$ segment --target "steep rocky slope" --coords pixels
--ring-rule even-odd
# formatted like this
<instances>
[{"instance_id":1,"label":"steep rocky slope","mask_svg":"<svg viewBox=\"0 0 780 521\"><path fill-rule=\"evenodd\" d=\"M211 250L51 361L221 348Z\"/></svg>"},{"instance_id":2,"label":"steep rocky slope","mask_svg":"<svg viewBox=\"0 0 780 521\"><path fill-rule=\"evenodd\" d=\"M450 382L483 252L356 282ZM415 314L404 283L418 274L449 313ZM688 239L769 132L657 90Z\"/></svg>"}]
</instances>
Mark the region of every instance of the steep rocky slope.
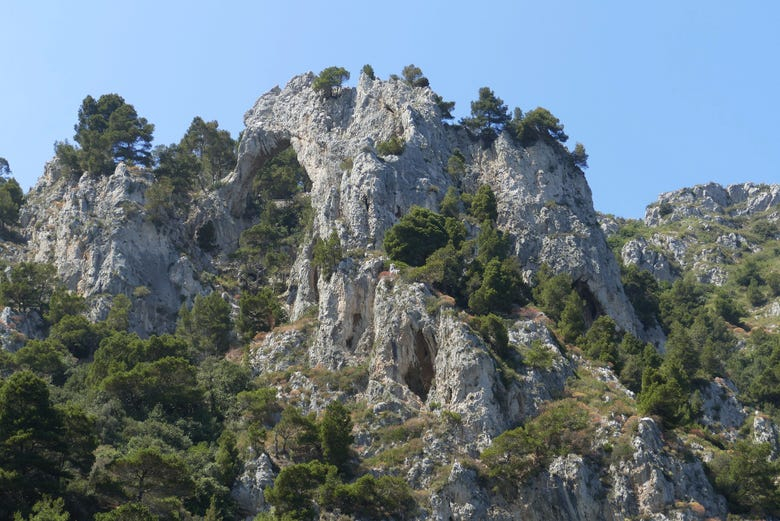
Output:
<instances>
[{"instance_id":1,"label":"steep rocky slope","mask_svg":"<svg viewBox=\"0 0 780 521\"><path fill-rule=\"evenodd\" d=\"M131 324L142 335L173 330L178 307L200 294L218 291L235 304L241 290L214 275L230 275L241 233L258 220L249 197L257 171L279 152L291 145L311 180L312 223L299 247L283 297L291 322L254 337L244 357L258 382L273 387L282 403L316 415L333 399L348 403L353 411L355 461L366 474L402 476L413 488L419 519L726 519L727 505L708 480L702 461L713 455L708 446L694 450L682 435L662 430L655 419L638 415L635 394L622 385L609 364L593 362L550 330L551 320L532 307L504 315L510 354L503 353L468 325L471 317L446 296L402 273L381 250L384 233L415 205L436 211L449 186L472 192L485 183L493 189L498 203L498 227L509 234L512 250L529 282L542 264L572 277L574 287L587 305L587 321L609 315L622 331L662 344L663 332L640 323L624 291L619 266L604 235L618 236L625 227L596 217L587 180L562 146L544 139L523 147L506 131L487 144L461 127L444 124L433 91L398 80L382 81L361 75L357 85L328 98L313 89L314 74L305 74L263 95L246 115L236 169L182 215L157 224L149 219L145 193L155 181L151 173L120 164L111 176L72 175L53 161L29 196L21 218L29 260L53 263L66 286L88 298L93 320L104 317L113 294L127 294L133 301ZM716 268L696 270L705 255L711 268L722 262L714 250L691 253L698 242L671 225L718 216L718 230L748 215L777 222L778 188L747 185L722 189L713 185L666 195L648 210L645 226L658 232L623 240L622 259L670 282L690 268L709 281L717 281ZM565 406L588 419L558 453L537 452L523 480L507 485L494 475L482 456L504 432L532 422ZM285 462L262 439L250 445L232 493L246 519L270 508L263 496ZM721 381L703 393L703 414L714 428L732 437L754 411L743 407L729 382ZM314 265L314 244L336 231L343 254L332 274ZM716 237L720 247L743 252L757 249L747 234L727 233ZM215 248L203 252L195 239L207 224L215 230ZM457 148L465 158L465 173L457 179L446 168ZM377 146L395 137L405 144L398 154L378 154ZM777 444L776 427L768 420L754 431Z\"/></svg>"},{"instance_id":2,"label":"steep rocky slope","mask_svg":"<svg viewBox=\"0 0 780 521\"><path fill-rule=\"evenodd\" d=\"M120 164L111 176L74 175L64 171L58 160L54 160L47 165L45 173L28 195L19 220L28 239L29 260L53 264L66 286L88 299L92 308L91 316L95 319L104 318L114 294L124 294L133 299L132 325L135 330L142 333L170 331L182 302L191 302L192 297L205 291L197 279L203 267L202 255L180 225L157 226L147 218L145 192L155 180L150 173ZM194 262L189 252L196 252Z\"/></svg>"}]
</instances>

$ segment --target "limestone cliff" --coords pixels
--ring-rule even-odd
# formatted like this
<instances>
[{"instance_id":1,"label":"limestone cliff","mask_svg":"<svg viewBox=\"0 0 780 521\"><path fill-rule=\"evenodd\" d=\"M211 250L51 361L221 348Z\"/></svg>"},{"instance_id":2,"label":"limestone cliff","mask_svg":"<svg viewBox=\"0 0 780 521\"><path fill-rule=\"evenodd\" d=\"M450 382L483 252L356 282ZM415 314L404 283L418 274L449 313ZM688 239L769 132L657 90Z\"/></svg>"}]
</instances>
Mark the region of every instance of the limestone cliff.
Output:
<instances>
[{"instance_id":1,"label":"limestone cliff","mask_svg":"<svg viewBox=\"0 0 780 521\"><path fill-rule=\"evenodd\" d=\"M64 172L58 161L54 160L47 165L45 173L28 195L20 220L28 241L28 259L53 264L67 287L87 298L92 308L91 315L94 319L104 318L112 296L121 293L133 299L131 322L134 329L142 334L171 331L179 306L204 290L197 279L202 266L187 253L197 249L179 226L159 227L149 220L144 206L146 189L155 181L149 172L119 164L111 176L75 175Z\"/></svg>"}]
</instances>

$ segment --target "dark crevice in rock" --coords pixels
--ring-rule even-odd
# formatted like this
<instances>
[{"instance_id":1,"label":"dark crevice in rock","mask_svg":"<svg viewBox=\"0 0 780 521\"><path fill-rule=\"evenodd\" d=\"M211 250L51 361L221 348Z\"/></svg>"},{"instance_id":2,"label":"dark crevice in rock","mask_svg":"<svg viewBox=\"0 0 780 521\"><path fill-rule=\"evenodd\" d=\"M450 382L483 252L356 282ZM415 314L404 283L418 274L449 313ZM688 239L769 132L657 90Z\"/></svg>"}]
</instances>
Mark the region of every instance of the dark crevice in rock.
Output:
<instances>
[{"instance_id":1,"label":"dark crevice in rock","mask_svg":"<svg viewBox=\"0 0 780 521\"><path fill-rule=\"evenodd\" d=\"M425 401L432 384L435 373L433 365L433 351L422 331L418 331L415 335L414 340L414 357L407 369L403 377L404 381L411 391Z\"/></svg>"}]
</instances>

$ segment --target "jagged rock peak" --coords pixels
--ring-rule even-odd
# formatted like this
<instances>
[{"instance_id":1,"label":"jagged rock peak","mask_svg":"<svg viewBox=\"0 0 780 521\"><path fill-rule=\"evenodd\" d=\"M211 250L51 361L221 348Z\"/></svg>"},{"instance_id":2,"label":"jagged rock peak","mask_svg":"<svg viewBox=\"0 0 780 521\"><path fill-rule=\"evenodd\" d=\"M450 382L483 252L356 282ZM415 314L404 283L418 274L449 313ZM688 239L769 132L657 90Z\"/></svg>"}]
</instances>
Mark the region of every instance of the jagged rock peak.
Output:
<instances>
[{"instance_id":1,"label":"jagged rock peak","mask_svg":"<svg viewBox=\"0 0 780 521\"><path fill-rule=\"evenodd\" d=\"M661 194L657 201L647 207L644 221L647 226L656 226L664 222L676 221L688 217L752 215L763 212L780 205L780 184L759 184L749 183L735 184L725 187L713 182ZM779 219L776 212L773 219Z\"/></svg>"},{"instance_id":2,"label":"jagged rock peak","mask_svg":"<svg viewBox=\"0 0 780 521\"><path fill-rule=\"evenodd\" d=\"M295 77L282 89L277 87L261 97L245 116L246 130L240 143L237 170L227 181L224 196L234 216L244 213L247 188L256 169L279 150L292 145L312 181L311 200L315 212L312 237L326 237L335 229L345 249L380 249L385 231L414 205L436 210L448 187L455 185L471 191L483 183L491 186L498 200L499 226L510 234L519 261L529 271L547 262L555 271L570 273L595 312L608 312L624 330L637 331L637 321L621 287L618 266L599 229L587 180L561 145L541 140L532 146L522 147L505 131L489 146L460 127L444 124L432 90L411 86L400 80L373 80L362 74L355 88L343 88L336 97L326 98L312 88L312 73ZM317 302L317 291L306 259L299 258L291 285L297 290L293 317ZM447 162L456 148L465 155L467 167L462 180L457 180L447 172ZM395 137L405 144L401 153L381 155L377 150L379 144Z\"/></svg>"}]
</instances>

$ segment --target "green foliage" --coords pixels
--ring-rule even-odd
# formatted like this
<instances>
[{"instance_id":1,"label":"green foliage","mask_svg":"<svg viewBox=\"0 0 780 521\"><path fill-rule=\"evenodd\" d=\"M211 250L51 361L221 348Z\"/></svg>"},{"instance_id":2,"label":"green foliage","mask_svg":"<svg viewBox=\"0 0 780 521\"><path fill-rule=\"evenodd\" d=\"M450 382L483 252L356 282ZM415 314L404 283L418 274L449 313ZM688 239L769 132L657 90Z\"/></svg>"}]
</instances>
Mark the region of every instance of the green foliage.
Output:
<instances>
[{"instance_id":1,"label":"green foliage","mask_svg":"<svg viewBox=\"0 0 780 521\"><path fill-rule=\"evenodd\" d=\"M255 174L253 184L253 192L259 195L261 201L289 199L300 193L309 191L311 187L311 181L306 171L298 161L296 153L292 146L288 146L268 160L258 170Z\"/></svg>"},{"instance_id":2,"label":"green foliage","mask_svg":"<svg viewBox=\"0 0 780 521\"><path fill-rule=\"evenodd\" d=\"M271 426L276 415L281 412L281 408L277 401L277 391L272 388L261 388L257 389L243 391L237 394L238 409L241 413L245 421L249 423L256 423L266 426ZM298 411L297 409L290 407L289 409Z\"/></svg>"},{"instance_id":3,"label":"green foliage","mask_svg":"<svg viewBox=\"0 0 780 521\"><path fill-rule=\"evenodd\" d=\"M327 405L319 425L319 436L324 460L339 469L340 472L346 475L350 472L350 447L354 440L351 432L353 424L348 410L341 402L334 400Z\"/></svg>"},{"instance_id":4,"label":"green foliage","mask_svg":"<svg viewBox=\"0 0 780 521\"><path fill-rule=\"evenodd\" d=\"M497 203L495 195L492 190L488 185L481 185L472 199L469 211L470 215L474 217L479 222L490 221L495 222L498 216L497 211Z\"/></svg>"},{"instance_id":5,"label":"green foliage","mask_svg":"<svg viewBox=\"0 0 780 521\"><path fill-rule=\"evenodd\" d=\"M545 313L549 317L554 321L560 320L566 298L572 290L573 282L570 275L563 273L555 275L549 267L544 263L535 274L536 284L532 290L533 299Z\"/></svg>"},{"instance_id":6,"label":"green foliage","mask_svg":"<svg viewBox=\"0 0 780 521\"><path fill-rule=\"evenodd\" d=\"M524 285L520 271L519 265L515 259L507 259L500 261L498 257L492 257L485 267L481 279L481 283L478 289L472 293L468 300L469 306L475 313L483 314L492 311L509 311L513 303L521 303L524 299Z\"/></svg>"},{"instance_id":7,"label":"green foliage","mask_svg":"<svg viewBox=\"0 0 780 521\"><path fill-rule=\"evenodd\" d=\"M205 122L201 117L195 117L178 145L178 153L187 156L194 168L189 174L189 179L198 183L204 189L213 187L215 183L229 173L236 163L236 144L228 131L219 129L218 121ZM164 170L165 166L161 164L162 169L155 170L157 175L166 174L174 180L180 172L175 169L168 171Z\"/></svg>"},{"instance_id":8,"label":"green foliage","mask_svg":"<svg viewBox=\"0 0 780 521\"><path fill-rule=\"evenodd\" d=\"M285 204L268 201L264 202L258 223L243 232L239 240L240 249L235 254L244 264L243 268L247 278L240 281L244 286L256 289L266 285L272 285L275 289L282 283L286 289L286 279L293 262L295 255L313 215L309 198L302 194L294 196L292 200Z\"/></svg>"},{"instance_id":9,"label":"green foliage","mask_svg":"<svg viewBox=\"0 0 780 521\"><path fill-rule=\"evenodd\" d=\"M466 160L460 150L456 148L448 159L447 168L447 172L451 175L456 179L460 179L466 172Z\"/></svg>"},{"instance_id":10,"label":"green foliage","mask_svg":"<svg viewBox=\"0 0 780 521\"><path fill-rule=\"evenodd\" d=\"M376 79L375 73L373 67L369 64L367 64L363 66L361 70L363 74L365 74L368 78L372 80Z\"/></svg>"},{"instance_id":11,"label":"green foliage","mask_svg":"<svg viewBox=\"0 0 780 521\"><path fill-rule=\"evenodd\" d=\"M4 177L0 177L0 225L6 228L17 223L19 215L19 210L24 200L24 193L17 181L13 178L8 179Z\"/></svg>"},{"instance_id":12,"label":"green foliage","mask_svg":"<svg viewBox=\"0 0 780 521\"><path fill-rule=\"evenodd\" d=\"M660 371L653 368L648 368L643 372L642 381L642 389L637 399L637 408L640 413L646 415L655 415L661 418L663 425L670 428L683 424L691 420L691 411L688 401L687 389L680 383L680 379L684 379L684 374L677 365L667 364Z\"/></svg>"},{"instance_id":13,"label":"green foliage","mask_svg":"<svg viewBox=\"0 0 780 521\"><path fill-rule=\"evenodd\" d=\"M603 315L595 320L585 335L583 346L586 354L593 359L611 363L615 366L619 360L619 353L618 344L621 339L615 323L613 319L607 315Z\"/></svg>"},{"instance_id":14,"label":"green foliage","mask_svg":"<svg viewBox=\"0 0 780 521\"><path fill-rule=\"evenodd\" d=\"M657 323L657 319L659 312L659 295L661 290L657 280L651 273L632 264L633 265L621 265L621 279L626 295L631 303L638 317L645 326L651 326Z\"/></svg>"},{"instance_id":15,"label":"green foliage","mask_svg":"<svg viewBox=\"0 0 780 521\"><path fill-rule=\"evenodd\" d=\"M334 66L323 69L313 82L312 87L315 91L319 92L326 98L335 97L339 92L343 82L350 78L350 74L345 68Z\"/></svg>"},{"instance_id":16,"label":"green foliage","mask_svg":"<svg viewBox=\"0 0 780 521\"><path fill-rule=\"evenodd\" d=\"M564 143L568 140L568 136L564 133L563 127L558 118L552 115L550 111L541 107L537 107L519 118L515 118L512 122L516 136L524 146L530 146L538 140L542 138L559 142Z\"/></svg>"},{"instance_id":17,"label":"green foliage","mask_svg":"<svg viewBox=\"0 0 780 521\"><path fill-rule=\"evenodd\" d=\"M14 521L70 521L70 514L65 510L65 504L64 499L60 498L53 499L49 496L42 496L44 497L33 505L30 517L24 518L18 511L14 516Z\"/></svg>"},{"instance_id":18,"label":"green foliage","mask_svg":"<svg viewBox=\"0 0 780 521\"><path fill-rule=\"evenodd\" d=\"M387 231L384 240L384 248L392 259L401 261L413 266L420 266L424 264L429 255L438 249L446 245L449 239L445 226L445 218L441 215L421 207L414 206L410 209L409 213L402 217L399 222Z\"/></svg>"},{"instance_id":19,"label":"green foliage","mask_svg":"<svg viewBox=\"0 0 780 521\"><path fill-rule=\"evenodd\" d=\"M12 267L0 283L0 298L3 304L19 311L36 311L42 314L46 311L51 296L56 286L56 271L53 265L30 262L20 262Z\"/></svg>"},{"instance_id":20,"label":"green foliage","mask_svg":"<svg viewBox=\"0 0 780 521\"><path fill-rule=\"evenodd\" d=\"M472 318L469 324L496 352L499 356L506 357L509 353L509 339L507 329L500 317L492 313L482 316L476 316Z\"/></svg>"},{"instance_id":21,"label":"green foliage","mask_svg":"<svg viewBox=\"0 0 780 521\"><path fill-rule=\"evenodd\" d=\"M77 473L78 467L65 466L81 449L90 454L94 447L88 443L83 447L69 445L71 437L62 413L52 405L48 387L44 381L29 371L22 371L14 373L0 384L0 470L0 518L9 519L17 510L26 515L28 508L38 500L42 494L56 495L60 490L60 479ZM91 463L87 458L87 467ZM89 428L88 422L84 425Z\"/></svg>"},{"instance_id":22,"label":"green foliage","mask_svg":"<svg viewBox=\"0 0 780 521\"><path fill-rule=\"evenodd\" d=\"M145 201L144 208L146 212L146 217L149 221L158 226L162 226L171 220L175 213L175 186L169 178L161 177L148 188L145 193Z\"/></svg>"},{"instance_id":23,"label":"green foliage","mask_svg":"<svg viewBox=\"0 0 780 521\"><path fill-rule=\"evenodd\" d=\"M6 158L0 156L0 177L7 179L12 173L9 163Z\"/></svg>"},{"instance_id":24,"label":"green foliage","mask_svg":"<svg viewBox=\"0 0 780 521\"><path fill-rule=\"evenodd\" d=\"M97 513L94 518L94 521L158 521L160 518L152 513L147 506L139 503L126 503L109 512L103 513Z\"/></svg>"},{"instance_id":25,"label":"green foliage","mask_svg":"<svg viewBox=\"0 0 780 521\"><path fill-rule=\"evenodd\" d=\"M264 490L264 497L274 508L277 519L288 521L306 521L316 519L317 515L316 501L318 488L325 483L328 478L334 481L337 470L334 466L324 464L318 461L313 461L308 463L304 463L287 466L280 471L273 486Z\"/></svg>"},{"instance_id":26,"label":"green foliage","mask_svg":"<svg viewBox=\"0 0 780 521\"><path fill-rule=\"evenodd\" d=\"M727 362L729 374L733 378L739 389L743 391L742 400L752 403L762 409L776 410L777 405L780 401L780 334L767 332L760 329L754 329L747 341L745 348L736 352Z\"/></svg>"},{"instance_id":27,"label":"green foliage","mask_svg":"<svg viewBox=\"0 0 780 521\"><path fill-rule=\"evenodd\" d=\"M276 325L282 322L286 319L286 313L270 288L262 288L258 293L254 294L243 293L239 301L239 314L236 326L246 340L253 338L257 332L271 331Z\"/></svg>"},{"instance_id":28,"label":"green foliage","mask_svg":"<svg viewBox=\"0 0 780 521\"><path fill-rule=\"evenodd\" d=\"M381 157L392 156L390 155L400 156L403 152L405 148L405 143L399 136L393 136L386 140L378 142L376 145L376 152Z\"/></svg>"},{"instance_id":29,"label":"green foliage","mask_svg":"<svg viewBox=\"0 0 780 521\"><path fill-rule=\"evenodd\" d=\"M700 308L707 302L707 288L695 280L693 276L688 275L675 281L670 288L662 292L659 297L659 307L662 327L668 333L672 325L677 322L686 327L691 326L695 318L694 311Z\"/></svg>"},{"instance_id":30,"label":"green foliage","mask_svg":"<svg viewBox=\"0 0 780 521\"><path fill-rule=\"evenodd\" d=\"M713 478L716 489L727 498L731 511L760 517L780 515L780 490L776 482L776 477L780 471L780 464L775 460L770 460L771 448L768 443L757 444L749 441L738 441L731 451L718 453L709 464L708 469Z\"/></svg>"},{"instance_id":31,"label":"green foliage","mask_svg":"<svg viewBox=\"0 0 780 521\"><path fill-rule=\"evenodd\" d=\"M130 321L129 319L132 308L132 303L129 297L123 294L118 294L113 296L111 307L105 322L105 325L111 330L120 332L129 330L130 326Z\"/></svg>"},{"instance_id":32,"label":"green foliage","mask_svg":"<svg viewBox=\"0 0 780 521\"><path fill-rule=\"evenodd\" d=\"M487 476L503 484L511 487L523 482L547 465L553 457L574 453L587 455L589 451L590 425L588 413L581 404L572 399L566 399L550 403L542 413L521 427L506 431L494 439L490 446L482 452L480 458L487 468Z\"/></svg>"},{"instance_id":33,"label":"green foliage","mask_svg":"<svg viewBox=\"0 0 780 521\"><path fill-rule=\"evenodd\" d=\"M754 277L750 282L746 290L746 295L749 302L752 306L757 307L765 304L767 299L758 282Z\"/></svg>"},{"instance_id":34,"label":"green foliage","mask_svg":"<svg viewBox=\"0 0 780 521\"><path fill-rule=\"evenodd\" d=\"M111 477L120 483L124 496L138 503L154 508L160 508L160 501L170 497L185 499L193 494L193 486L188 467L178 454L165 454L155 447L149 447L134 450L112 462L107 469Z\"/></svg>"},{"instance_id":35,"label":"green foliage","mask_svg":"<svg viewBox=\"0 0 780 521\"><path fill-rule=\"evenodd\" d=\"M523 363L527 365L538 369L547 370L552 368L554 357L554 353L542 343L539 339L535 339L528 350L523 353Z\"/></svg>"},{"instance_id":36,"label":"green foliage","mask_svg":"<svg viewBox=\"0 0 780 521\"><path fill-rule=\"evenodd\" d=\"M116 94L105 94L97 100L88 95L83 101L78 113L78 121L75 127L76 133L74 138L81 148L75 152L79 168L97 174L110 175L118 162L123 161L147 166L151 166L151 143L154 126L138 116L133 106L126 103L122 97Z\"/></svg>"},{"instance_id":37,"label":"green foliage","mask_svg":"<svg viewBox=\"0 0 780 521\"><path fill-rule=\"evenodd\" d=\"M90 358L97 348L101 339L101 335L96 326L85 317L81 315L67 315L51 328L49 339L62 345L74 356L80 359L85 359Z\"/></svg>"},{"instance_id":38,"label":"green foliage","mask_svg":"<svg viewBox=\"0 0 780 521\"><path fill-rule=\"evenodd\" d=\"M402 71L402 75L405 82L414 87L429 87L429 81L423 74L421 69L413 64L411 64L404 67Z\"/></svg>"},{"instance_id":39,"label":"green foliage","mask_svg":"<svg viewBox=\"0 0 780 521\"><path fill-rule=\"evenodd\" d=\"M462 202L458 191L454 186L450 186L440 204L439 210L441 214L447 217L455 218L459 216L462 210Z\"/></svg>"},{"instance_id":40,"label":"green foliage","mask_svg":"<svg viewBox=\"0 0 780 521\"><path fill-rule=\"evenodd\" d=\"M70 315L78 315L87 311L87 307L86 300L79 295L68 290L58 285L52 292L49 301L48 309L44 316L44 318L49 325L55 325L64 317Z\"/></svg>"},{"instance_id":41,"label":"green foliage","mask_svg":"<svg viewBox=\"0 0 780 521\"><path fill-rule=\"evenodd\" d=\"M49 377L54 384L62 385L66 379L67 373L75 364L75 359L62 344L52 339L44 340L30 340L14 354L14 361L20 368L30 370L38 376L44 378Z\"/></svg>"},{"instance_id":42,"label":"green foliage","mask_svg":"<svg viewBox=\"0 0 780 521\"><path fill-rule=\"evenodd\" d=\"M339 236L337 232L333 230L326 241L318 237L314 244L312 254L312 266L318 270L324 277L328 278L334 272L338 265L344 257Z\"/></svg>"},{"instance_id":43,"label":"green foliage","mask_svg":"<svg viewBox=\"0 0 780 521\"><path fill-rule=\"evenodd\" d=\"M352 483L346 484L339 483L334 479L326 479L325 483L320 490L321 505L329 510L341 512L345 514L373 520L408 519L413 513L416 508L409 486L404 479L399 477L385 476L377 478L370 474L365 474Z\"/></svg>"},{"instance_id":44,"label":"green foliage","mask_svg":"<svg viewBox=\"0 0 780 521\"><path fill-rule=\"evenodd\" d=\"M289 405L283 410L279 421L274 428L274 455L287 454L292 461L299 462L309 461L321 457L321 449L320 432L313 414L308 416L302 415L299 409Z\"/></svg>"},{"instance_id":45,"label":"green foliage","mask_svg":"<svg viewBox=\"0 0 780 521\"><path fill-rule=\"evenodd\" d=\"M138 363L129 370L116 372L103 379L100 387L111 397L116 398L133 418L140 419L146 416L157 406L161 407L162 411L170 417L177 415L194 415L199 413L203 396L196 384L196 369L187 360L176 357L164 357L154 361Z\"/></svg>"},{"instance_id":46,"label":"green foliage","mask_svg":"<svg viewBox=\"0 0 780 521\"><path fill-rule=\"evenodd\" d=\"M588 155L583 144L578 142L575 147L571 154L572 160L575 166L584 169L588 168Z\"/></svg>"},{"instance_id":47,"label":"green foliage","mask_svg":"<svg viewBox=\"0 0 780 521\"><path fill-rule=\"evenodd\" d=\"M201 355L217 354L226 352L229 348L232 327L230 315L230 306L216 291L204 296L197 296L194 301L192 310L187 309L186 304L181 307L177 324L177 334L190 341L195 352Z\"/></svg>"},{"instance_id":48,"label":"green foliage","mask_svg":"<svg viewBox=\"0 0 780 521\"><path fill-rule=\"evenodd\" d=\"M452 296L459 300L463 298L463 285L464 259L463 254L449 241L445 246L434 251L427 259L423 266L414 271L414 278L430 284L435 288L444 293Z\"/></svg>"},{"instance_id":49,"label":"green foliage","mask_svg":"<svg viewBox=\"0 0 780 521\"><path fill-rule=\"evenodd\" d=\"M455 102L451 101L446 101L439 94L433 93L434 102L440 110L442 120L448 120L455 119L451 112L454 110Z\"/></svg>"},{"instance_id":50,"label":"green foliage","mask_svg":"<svg viewBox=\"0 0 780 521\"><path fill-rule=\"evenodd\" d=\"M491 89L487 87L483 87L479 89L479 100L471 102L471 117L462 119L460 123L475 132L481 137L491 140L495 138L499 132L501 132L510 119L507 107L501 99L497 97Z\"/></svg>"},{"instance_id":51,"label":"green foliage","mask_svg":"<svg viewBox=\"0 0 780 521\"><path fill-rule=\"evenodd\" d=\"M584 317L585 303L575 290L571 290L563 302L563 307L557 324L558 330L565 341L570 343L577 342L581 335L585 333L586 326Z\"/></svg>"}]
</instances>

